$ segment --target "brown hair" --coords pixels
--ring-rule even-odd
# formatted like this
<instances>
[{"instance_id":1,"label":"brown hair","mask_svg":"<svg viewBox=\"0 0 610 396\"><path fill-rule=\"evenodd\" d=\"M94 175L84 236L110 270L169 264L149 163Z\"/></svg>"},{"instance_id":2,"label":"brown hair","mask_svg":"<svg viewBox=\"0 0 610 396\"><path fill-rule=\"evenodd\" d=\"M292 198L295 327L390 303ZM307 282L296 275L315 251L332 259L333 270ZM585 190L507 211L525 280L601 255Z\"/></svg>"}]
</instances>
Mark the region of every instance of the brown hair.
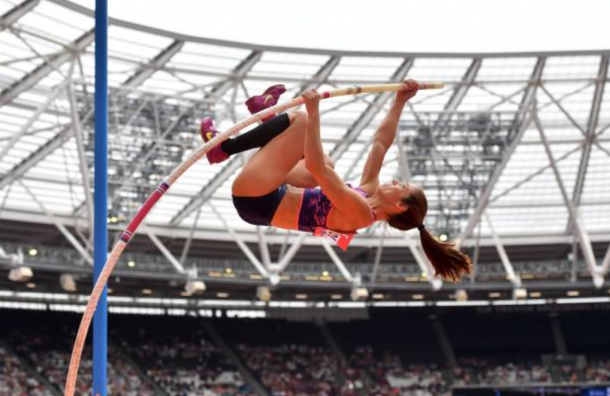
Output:
<instances>
[{"instance_id":1,"label":"brown hair","mask_svg":"<svg viewBox=\"0 0 610 396\"><path fill-rule=\"evenodd\" d=\"M425 253L435 270L435 275L440 275L443 279L458 283L463 274L471 273L472 265L470 257L453 248L453 244L441 242L432 236L429 231L424 228L423 221L426 215L428 206L426 197L422 189L416 189L410 195L402 200L403 205L408 206L408 210L399 214L393 216L388 219L388 224L394 228L405 231L417 228L419 228L421 244Z\"/></svg>"}]
</instances>

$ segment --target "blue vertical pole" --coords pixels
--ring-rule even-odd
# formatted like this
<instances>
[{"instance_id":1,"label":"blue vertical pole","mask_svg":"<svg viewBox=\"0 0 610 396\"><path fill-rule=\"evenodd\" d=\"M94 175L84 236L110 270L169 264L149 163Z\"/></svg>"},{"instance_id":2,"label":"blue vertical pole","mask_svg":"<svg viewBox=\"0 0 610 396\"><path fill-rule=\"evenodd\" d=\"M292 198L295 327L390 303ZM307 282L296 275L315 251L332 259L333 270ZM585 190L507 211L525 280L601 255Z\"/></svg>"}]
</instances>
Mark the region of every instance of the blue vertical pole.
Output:
<instances>
[{"instance_id":1,"label":"blue vertical pole","mask_svg":"<svg viewBox=\"0 0 610 396\"><path fill-rule=\"evenodd\" d=\"M107 0L96 0L95 17L95 143L94 163L95 167L94 188L94 284L102 270L107 258L108 245L107 234L107 190L108 142L107 138L108 122L108 91L107 74L108 46L107 39L108 23ZM107 288L105 287L98 304L93 321L93 396L106 396L107 374Z\"/></svg>"}]
</instances>

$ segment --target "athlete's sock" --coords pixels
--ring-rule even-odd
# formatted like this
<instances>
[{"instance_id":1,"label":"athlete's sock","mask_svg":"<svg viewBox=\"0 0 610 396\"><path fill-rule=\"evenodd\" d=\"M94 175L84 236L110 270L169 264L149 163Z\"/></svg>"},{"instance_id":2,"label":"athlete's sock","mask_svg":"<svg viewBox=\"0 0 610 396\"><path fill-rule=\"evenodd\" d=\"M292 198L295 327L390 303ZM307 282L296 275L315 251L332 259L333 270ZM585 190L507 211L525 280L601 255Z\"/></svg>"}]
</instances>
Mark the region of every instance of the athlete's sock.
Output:
<instances>
[{"instance_id":1,"label":"athlete's sock","mask_svg":"<svg viewBox=\"0 0 610 396\"><path fill-rule=\"evenodd\" d=\"M221 144L221 148L226 154L231 155L239 153L264 146L287 129L290 125L290 120L288 114L284 113L258 126L250 131L239 136L225 141Z\"/></svg>"}]
</instances>

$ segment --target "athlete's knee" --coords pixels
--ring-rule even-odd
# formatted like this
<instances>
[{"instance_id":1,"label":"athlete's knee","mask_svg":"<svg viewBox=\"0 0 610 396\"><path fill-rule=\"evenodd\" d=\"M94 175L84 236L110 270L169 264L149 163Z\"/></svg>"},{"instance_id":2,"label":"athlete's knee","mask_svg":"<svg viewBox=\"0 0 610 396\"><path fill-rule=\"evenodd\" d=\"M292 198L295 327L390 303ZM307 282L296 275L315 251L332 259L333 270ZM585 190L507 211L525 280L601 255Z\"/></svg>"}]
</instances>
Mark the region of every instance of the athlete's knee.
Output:
<instances>
[{"instance_id":1,"label":"athlete's knee","mask_svg":"<svg viewBox=\"0 0 610 396\"><path fill-rule=\"evenodd\" d=\"M307 122L307 113L302 111L291 111L289 114L291 125L300 124L306 124Z\"/></svg>"},{"instance_id":2,"label":"athlete's knee","mask_svg":"<svg viewBox=\"0 0 610 396\"><path fill-rule=\"evenodd\" d=\"M335 164L334 160L329 156L330 155L324 154L324 160L326 165L333 169L335 169Z\"/></svg>"}]
</instances>

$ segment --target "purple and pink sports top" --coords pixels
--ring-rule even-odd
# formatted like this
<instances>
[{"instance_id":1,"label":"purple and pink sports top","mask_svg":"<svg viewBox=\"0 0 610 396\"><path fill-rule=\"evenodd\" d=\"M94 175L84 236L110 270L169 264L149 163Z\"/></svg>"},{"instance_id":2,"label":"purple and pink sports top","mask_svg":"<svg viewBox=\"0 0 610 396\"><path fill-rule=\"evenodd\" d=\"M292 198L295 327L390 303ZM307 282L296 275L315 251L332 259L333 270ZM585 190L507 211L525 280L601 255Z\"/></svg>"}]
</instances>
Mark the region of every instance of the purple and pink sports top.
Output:
<instances>
[{"instance_id":1,"label":"purple and pink sports top","mask_svg":"<svg viewBox=\"0 0 610 396\"><path fill-rule=\"evenodd\" d=\"M303 193L298 220L298 229L301 231L316 233L316 230L322 228L328 231L327 223L329 215L333 208L333 204L324 192L319 188L310 189L306 188ZM364 197L368 198L367 192L358 187L355 188L348 184L349 187ZM371 208L371 216L375 221L375 214Z\"/></svg>"}]
</instances>

